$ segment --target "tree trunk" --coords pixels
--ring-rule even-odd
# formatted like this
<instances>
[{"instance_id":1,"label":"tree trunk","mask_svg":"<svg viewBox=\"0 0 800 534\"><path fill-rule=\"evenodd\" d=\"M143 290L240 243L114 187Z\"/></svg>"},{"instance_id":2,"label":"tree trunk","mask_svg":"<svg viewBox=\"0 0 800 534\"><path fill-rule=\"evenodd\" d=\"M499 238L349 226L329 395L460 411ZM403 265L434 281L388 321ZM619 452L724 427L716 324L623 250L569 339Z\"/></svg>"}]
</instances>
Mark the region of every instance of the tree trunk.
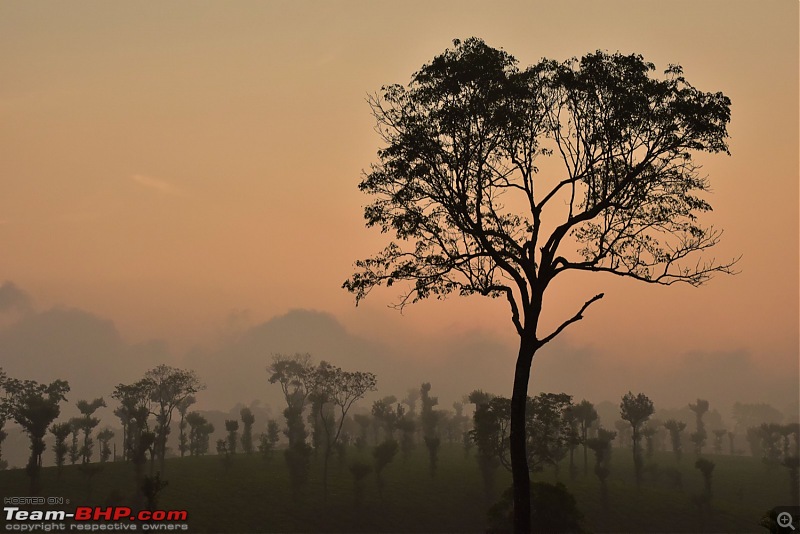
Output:
<instances>
[{"instance_id":1,"label":"tree trunk","mask_svg":"<svg viewBox=\"0 0 800 534\"><path fill-rule=\"evenodd\" d=\"M531 532L530 517L530 477L527 458L526 443L526 431L525 424L528 387L532 360L536 350L535 339L530 335L522 335L520 341L520 347L516 364L511 404L510 452L511 458L513 484L514 520L514 531L518 533L527 533Z\"/></svg>"}]
</instances>

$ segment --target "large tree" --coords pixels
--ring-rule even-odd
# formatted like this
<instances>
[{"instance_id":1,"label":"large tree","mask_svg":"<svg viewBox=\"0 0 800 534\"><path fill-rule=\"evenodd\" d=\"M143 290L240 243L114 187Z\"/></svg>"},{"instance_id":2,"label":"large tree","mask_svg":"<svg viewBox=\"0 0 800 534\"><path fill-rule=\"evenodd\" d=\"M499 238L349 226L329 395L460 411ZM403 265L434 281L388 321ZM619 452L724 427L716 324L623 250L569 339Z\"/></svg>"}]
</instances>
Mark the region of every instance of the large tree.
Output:
<instances>
[{"instance_id":1,"label":"large tree","mask_svg":"<svg viewBox=\"0 0 800 534\"><path fill-rule=\"evenodd\" d=\"M712 208L702 197L709 185L692 161L694 152L725 152L731 101L721 93L705 93L687 83L679 66L669 66L663 78L653 76L654 66L639 55L598 52L564 62L545 60L521 70L513 56L472 37L446 50L414 74L408 86L390 85L369 100L384 146L378 153L379 160L364 177L359 188L375 198L365 209L366 224L396 236L378 255L356 262L357 272L343 284L360 301L376 286L408 282L397 306L434 296L441 298L451 293L507 298L520 341L513 385L511 445L516 530L530 530L530 482L525 447L525 409L531 365L536 352L584 314L603 294L588 298L578 311L549 332L539 329L545 292L563 272L603 272L656 284L688 283L699 286L717 272L730 272L731 265L693 257L718 243L720 231L699 224L696 216Z\"/></svg>"}]
</instances>

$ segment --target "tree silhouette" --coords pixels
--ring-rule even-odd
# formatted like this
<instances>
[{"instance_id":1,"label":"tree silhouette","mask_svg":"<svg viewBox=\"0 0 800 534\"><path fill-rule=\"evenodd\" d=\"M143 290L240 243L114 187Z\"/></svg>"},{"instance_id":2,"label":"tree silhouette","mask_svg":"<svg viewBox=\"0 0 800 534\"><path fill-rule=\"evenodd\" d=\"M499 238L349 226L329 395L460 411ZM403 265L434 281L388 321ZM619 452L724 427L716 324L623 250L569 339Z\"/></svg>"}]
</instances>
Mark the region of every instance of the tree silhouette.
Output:
<instances>
[{"instance_id":1,"label":"tree silhouette","mask_svg":"<svg viewBox=\"0 0 800 534\"><path fill-rule=\"evenodd\" d=\"M602 292L587 300L574 315L549 332L539 331L546 289L566 271L605 272L650 283L701 285L716 272L730 272L732 263L720 264L690 258L718 243L721 232L698 224L697 215L712 208L698 196L709 188L691 160L695 152L725 152L731 101L721 93L702 93L687 82L679 66L669 66L663 80L650 76L655 67L640 56L597 52L561 63L546 59L522 71L513 56L472 37L445 51L415 73L408 86L389 85L369 101L385 146L358 188L375 198L365 209L366 224L397 237L375 256L356 263L358 271L342 285L361 300L376 286L408 281L397 307L433 296L441 299L451 293L507 298L520 342L513 385L511 442L516 530L529 531L530 485L525 446L525 410L531 363L536 352L570 325L582 319L587 307L603 297ZM539 165L549 158L556 161L562 172L539 178ZM575 246L577 255L565 251Z\"/></svg>"},{"instance_id":2,"label":"tree silhouette","mask_svg":"<svg viewBox=\"0 0 800 534\"><path fill-rule=\"evenodd\" d=\"M349 372L323 361L316 368L313 372L313 394L322 401L318 409L318 415L322 423L322 427L325 433L325 449L323 463L323 487L324 493L327 497L327 487L329 460L332 452L340 440L345 419L352 405L367 393L376 389L376 378L373 373L365 372ZM325 404L333 408L329 411L324 410ZM338 417L334 412L338 409Z\"/></svg>"},{"instance_id":3,"label":"tree silhouette","mask_svg":"<svg viewBox=\"0 0 800 534\"><path fill-rule=\"evenodd\" d=\"M179 425L179 451L182 458L186 452L189 452L189 439L186 432L187 423L185 419L189 408L192 405L196 402L196 398L191 395L182 400L177 405L178 412L180 416Z\"/></svg>"},{"instance_id":4,"label":"tree silhouette","mask_svg":"<svg viewBox=\"0 0 800 534\"><path fill-rule=\"evenodd\" d=\"M112 453L111 449L109 446L109 442L115 435L114 431L108 428L106 428L98 433L97 438L100 443L100 459L101 463L107 462L110 457Z\"/></svg>"},{"instance_id":5,"label":"tree silhouette","mask_svg":"<svg viewBox=\"0 0 800 534\"><path fill-rule=\"evenodd\" d=\"M93 417L94 412L101 407L106 407L105 400L101 397L90 402L85 400L79 400L76 405L83 416L80 421L79 428L83 431L84 439L79 453L83 464L89 463L93 452L93 441L91 437L92 430L100 423L99 418Z\"/></svg>"},{"instance_id":6,"label":"tree silhouette","mask_svg":"<svg viewBox=\"0 0 800 534\"><path fill-rule=\"evenodd\" d=\"M664 423L664 427L669 431L672 448L677 461L680 461L682 452L681 432L685 431L686 423L673 419L669 419Z\"/></svg>"},{"instance_id":7,"label":"tree silhouette","mask_svg":"<svg viewBox=\"0 0 800 534\"><path fill-rule=\"evenodd\" d=\"M708 400L698 399L695 404L689 403L690 410L695 413L696 419L696 431L690 435L690 438L694 444L695 452L698 456L702 454L702 450L707 438L707 433L705 429L705 425L703 421L703 417L709 408Z\"/></svg>"},{"instance_id":8,"label":"tree silhouette","mask_svg":"<svg viewBox=\"0 0 800 534\"><path fill-rule=\"evenodd\" d=\"M226 430L228 433L226 448L226 452L231 455L236 454L237 449L239 424L237 420L226 420L225 423Z\"/></svg>"},{"instance_id":9,"label":"tree silhouette","mask_svg":"<svg viewBox=\"0 0 800 534\"><path fill-rule=\"evenodd\" d=\"M280 438L279 434L280 430L277 421L270 419L267 423L267 432L262 434L260 438L259 451L262 455L264 459L271 459L274 450Z\"/></svg>"},{"instance_id":10,"label":"tree silhouette","mask_svg":"<svg viewBox=\"0 0 800 534\"><path fill-rule=\"evenodd\" d=\"M35 381L10 378L0 370L0 387L5 392L2 401L2 413L7 414L27 433L31 441L30 449L31 453L26 468L26 472L30 479L30 491L32 495L36 495L40 492L39 481L39 476L42 464L42 455L46 448L44 437L50 425L60 414L60 402L66 400L65 395L70 389L68 382L61 380L56 380L49 384L41 384Z\"/></svg>"},{"instance_id":11,"label":"tree silhouette","mask_svg":"<svg viewBox=\"0 0 800 534\"><path fill-rule=\"evenodd\" d=\"M590 449L595 453L595 473L600 481L601 502L605 510L608 508L608 498L607 479L610 473L610 469L609 465L611 452L611 443L616 436L616 432L606 430L602 428L598 428L597 436L593 438L588 439L587 444Z\"/></svg>"},{"instance_id":12,"label":"tree silhouette","mask_svg":"<svg viewBox=\"0 0 800 534\"><path fill-rule=\"evenodd\" d=\"M621 418L630 423L632 429L633 455L637 487L641 485L642 471L641 437L640 432L642 425L654 412L653 402L645 395L642 392L635 396L630 391L622 397L622 401L620 405Z\"/></svg>"},{"instance_id":13,"label":"tree silhouette","mask_svg":"<svg viewBox=\"0 0 800 534\"><path fill-rule=\"evenodd\" d=\"M420 388L421 410L420 418L422 427L423 439L429 454L429 471L432 477L435 476L436 470L438 463L438 451L441 441L438 435L437 428L440 417L440 413L432 408L438 404L438 398L430 396L431 383L423 383Z\"/></svg>"},{"instance_id":14,"label":"tree silhouette","mask_svg":"<svg viewBox=\"0 0 800 534\"><path fill-rule=\"evenodd\" d=\"M194 371L179 369L163 364L145 372L144 380L148 383L150 398L154 409L153 413L156 419L156 429L155 451L160 461L160 472L163 476L165 471L166 445L173 413L180 403L189 397L205 388Z\"/></svg>"},{"instance_id":15,"label":"tree silhouette","mask_svg":"<svg viewBox=\"0 0 800 534\"><path fill-rule=\"evenodd\" d=\"M186 414L186 421L189 426L189 451L190 455L195 456L206 454L209 448L209 440L210 436L214 431L214 426L208 422L206 418L196 411Z\"/></svg>"},{"instance_id":16,"label":"tree silhouette","mask_svg":"<svg viewBox=\"0 0 800 534\"><path fill-rule=\"evenodd\" d=\"M250 408L245 407L240 410L240 416L243 426L241 441L243 451L247 454L252 454L253 450L252 428L255 421L255 417L250 409Z\"/></svg>"},{"instance_id":17,"label":"tree silhouette","mask_svg":"<svg viewBox=\"0 0 800 534\"><path fill-rule=\"evenodd\" d=\"M584 476L588 474L587 447L588 431L592 424L598 419L598 415L592 403L584 399L573 408L573 413L579 424L579 428L581 439L581 443L583 444L584 462Z\"/></svg>"},{"instance_id":18,"label":"tree silhouette","mask_svg":"<svg viewBox=\"0 0 800 534\"><path fill-rule=\"evenodd\" d=\"M53 446L53 450L55 458L55 463L58 469L58 477L60 478L64 464L65 464L68 448L66 441L71 432L71 428L70 424L66 422L52 424L49 430L56 440Z\"/></svg>"}]
</instances>

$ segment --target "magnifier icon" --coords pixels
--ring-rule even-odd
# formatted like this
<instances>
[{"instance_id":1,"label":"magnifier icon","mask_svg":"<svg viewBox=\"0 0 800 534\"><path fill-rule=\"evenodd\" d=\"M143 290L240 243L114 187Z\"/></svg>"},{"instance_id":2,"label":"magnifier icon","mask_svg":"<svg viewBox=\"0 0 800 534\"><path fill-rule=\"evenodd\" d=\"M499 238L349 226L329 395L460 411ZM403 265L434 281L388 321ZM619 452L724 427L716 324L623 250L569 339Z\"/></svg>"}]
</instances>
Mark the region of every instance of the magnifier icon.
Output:
<instances>
[{"instance_id":1,"label":"magnifier icon","mask_svg":"<svg viewBox=\"0 0 800 534\"><path fill-rule=\"evenodd\" d=\"M780 527L785 528L791 528L792 530L796 530L793 524L793 519L791 514L787 512L781 512L777 517L777 522Z\"/></svg>"}]
</instances>

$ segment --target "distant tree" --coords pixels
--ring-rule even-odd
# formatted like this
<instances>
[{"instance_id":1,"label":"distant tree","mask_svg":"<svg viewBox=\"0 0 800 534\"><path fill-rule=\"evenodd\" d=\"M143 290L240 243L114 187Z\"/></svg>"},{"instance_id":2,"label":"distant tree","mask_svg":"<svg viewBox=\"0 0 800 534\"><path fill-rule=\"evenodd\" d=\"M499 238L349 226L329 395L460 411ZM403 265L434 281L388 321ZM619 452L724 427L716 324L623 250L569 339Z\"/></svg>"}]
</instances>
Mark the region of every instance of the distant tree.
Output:
<instances>
[{"instance_id":1,"label":"distant tree","mask_svg":"<svg viewBox=\"0 0 800 534\"><path fill-rule=\"evenodd\" d=\"M120 419L123 431L123 459L132 460L140 443L141 433L149 431L148 420L150 413L150 382L144 379L131 384L118 384L111 396L119 402L119 406L114 410L114 414ZM141 480L136 487L140 486Z\"/></svg>"},{"instance_id":2,"label":"distant tree","mask_svg":"<svg viewBox=\"0 0 800 534\"><path fill-rule=\"evenodd\" d=\"M727 434L727 430L723 429L717 429L713 431L715 437L713 449L716 454L721 454L723 447L723 440Z\"/></svg>"},{"instance_id":3,"label":"distant tree","mask_svg":"<svg viewBox=\"0 0 800 534\"><path fill-rule=\"evenodd\" d=\"M210 435L214 432L214 426L208 422L206 418L196 411L186 414L186 421L189 426L189 451L190 455L195 456L206 454L208 452Z\"/></svg>"},{"instance_id":4,"label":"distant tree","mask_svg":"<svg viewBox=\"0 0 800 534\"><path fill-rule=\"evenodd\" d=\"M182 457L190 450L188 435L186 431L187 425L186 416L190 407L196 402L196 398L192 395L189 395L177 404L177 409L180 416L179 425L179 446L178 446L181 457Z\"/></svg>"},{"instance_id":5,"label":"distant tree","mask_svg":"<svg viewBox=\"0 0 800 534\"><path fill-rule=\"evenodd\" d=\"M80 458L80 449L78 439L83 423L82 418L78 417L74 417L69 420L71 435L71 443L68 450L70 463L71 465L75 465Z\"/></svg>"},{"instance_id":6,"label":"distant tree","mask_svg":"<svg viewBox=\"0 0 800 534\"><path fill-rule=\"evenodd\" d=\"M81 418L80 427L84 435L84 439L80 451L80 455L84 464L89 463L93 452L93 442L91 434L95 427L99 424L100 420L93 416L97 409L107 406L102 396L90 402L85 400L79 400L76 404L83 417Z\"/></svg>"},{"instance_id":7,"label":"distant tree","mask_svg":"<svg viewBox=\"0 0 800 534\"><path fill-rule=\"evenodd\" d=\"M757 430L757 434L760 439L760 446L762 453L762 459L766 465L770 468L780 463L783 451L782 442L782 425L775 423L762 423Z\"/></svg>"},{"instance_id":8,"label":"distant tree","mask_svg":"<svg viewBox=\"0 0 800 534\"><path fill-rule=\"evenodd\" d=\"M322 427L325 433L325 455L323 461L323 491L327 496L327 487L329 460L332 452L340 440L345 419L353 404L364 397L367 392L376 390L376 378L374 374L369 372L349 372L323 361L316 368L313 372L313 395L323 400L317 414L322 422ZM324 410L325 404L333 408L329 411Z\"/></svg>"},{"instance_id":9,"label":"distant tree","mask_svg":"<svg viewBox=\"0 0 800 534\"><path fill-rule=\"evenodd\" d=\"M707 437L707 432L703 421L703 417L709 408L709 404L707 400L701 399L698 398L696 404L689 403L690 410L695 413L696 421L696 431L689 436L694 444L695 452L698 456L702 453L702 449L705 444Z\"/></svg>"},{"instance_id":10,"label":"distant tree","mask_svg":"<svg viewBox=\"0 0 800 534\"><path fill-rule=\"evenodd\" d=\"M634 396L631 391L622 397L620 408L621 418L629 423L632 429L633 453L636 480L637 486L641 486L642 470L641 437L640 432L643 424L654 412L653 402L644 394L640 393Z\"/></svg>"},{"instance_id":11,"label":"distant tree","mask_svg":"<svg viewBox=\"0 0 800 534\"><path fill-rule=\"evenodd\" d=\"M46 448L44 437L50 424L60 415L60 402L65 401L65 395L70 389L68 383L62 380L56 380L48 384L43 384L30 380L22 380L8 377L5 373L0 373L0 387L4 392L2 413L7 414L19 425L29 437L31 442L30 446L31 454L26 467L26 472L30 479L30 491L32 495L36 495L40 492L39 477L42 464L42 455Z\"/></svg>"},{"instance_id":12,"label":"distant tree","mask_svg":"<svg viewBox=\"0 0 800 534\"><path fill-rule=\"evenodd\" d=\"M62 470L66 460L66 456L69 448L66 441L73 430L68 422L63 422L61 423L56 423L50 426L49 430L54 437L55 441L53 447L53 451L55 455L55 463L58 469L58 477L61 477Z\"/></svg>"},{"instance_id":13,"label":"distant tree","mask_svg":"<svg viewBox=\"0 0 800 534\"><path fill-rule=\"evenodd\" d=\"M123 457L132 463L134 471L135 505L140 506L142 496L141 489L145 479L144 469L149 452L152 464L156 438L156 434L150 430L148 420L151 413L152 397L152 382L145 377L131 384L118 384L111 395L120 405L113 411L120 419L123 425Z\"/></svg>"},{"instance_id":14,"label":"distant tree","mask_svg":"<svg viewBox=\"0 0 800 534\"><path fill-rule=\"evenodd\" d=\"M566 442L569 452L569 473L570 479L574 480L577 476L577 468L574 462L574 451L581 443L581 436L578 427L579 423L574 413L574 406L571 405L566 408L564 412L564 417L567 424L568 432Z\"/></svg>"},{"instance_id":15,"label":"distant tree","mask_svg":"<svg viewBox=\"0 0 800 534\"><path fill-rule=\"evenodd\" d=\"M560 323L552 332L541 332L540 321L546 290L562 272L605 272L649 283L701 285L716 272L730 272L730 266L695 261L692 256L717 244L720 232L699 225L696 217L712 208L701 196L709 184L691 160L695 152L725 152L731 101L721 93L702 93L687 82L679 66L669 66L662 79L652 76L654 66L639 55L609 54L601 51L561 63L545 59L522 71L514 57L475 38L459 41L417 71L408 86L389 85L369 101L385 146L378 152L380 160L362 180L359 189L375 198L364 210L367 224L396 237L376 256L356 262L358 271L343 284L361 300L376 286L409 282L397 307L433 296L443 298L449 293L507 298L520 341L513 390L512 442L515 530L529 531L530 483L526 449L525 413L531 364L538 350L584 316L586 309L604 295L590 297L572 317ZM550 157L557 162L554 176L538 179L539 166L550 169Z\"/></svg>"},{"instance_id":16,"label":"distant tree","mask_svg":"<svg viewBox=\"0 0 800 534\"><path fill-rule=\"evenodd\" d=\"M106 428L98 433L97 438L100 443L100 459L101 463L107 462L110 457L112 453L111 449L109 446L109 442L115 435L114 431L108 428Z\"/></svg>"},{"instance_id":17,"label":"distant tree","mask_svg":"<svg viewBox=\"0 0 800 534\"><path fill-rule=\"evenodd\" d=\"M237 450L238 437L238 433L239 425L237 420L226 420L225 423L226 431L228 432L227 445L226 449L227 453L231 455L235 455Z\"/></svg>"},{"instance_id":18,"label":"distant tree","mask_svg":"<svg viewBox=\"0 0 800 534\"><path fill-rule=\"evenodd\" d=\"M607 479L610 473L610 467L609 467L611 451L611 443L616 436L616 432L606 430L602 428L598 428L597 437L587 439L587 445L595 454L595 466L594 471L600 482L601 501L604 509L608 509L608 496Z\"/></svg>"},{"instance_id":19,"label":"distant tree","mask_svg":"<svg viewBox=\"0 0 800 534\"><path fill-rule=\"evenodd\" d=\"M267 432L262 434L260 440L259 451L265 459L271 459L273 453L280 439L279 431L280 432L278 422L271 418L267 423Z\"/></svg>"},{"instance_id":20,"label":"distant tree","mask_svg":"<svg viewBox=\"0 0 800 534\"><path fill-rule=\"evenodd\" d=\"M476 406L473 412L473 428L469 433L470 439L476 446L477 450L476 459L481 473L486 502L491 502L495 483L495 471L500 465L503 445L502 440L505 433L503 429L503 418L497 414L497 405L492 405L493 396L477 389L468 395L468 400Z\"/></svg>"},{"instance_id":21,"label":"distant tree","mask_svg":"<svg viewBox=\"0 0 800 534\"><path fill-rule=\"evenodd\" d=\"M705 494L709 500L712 496L712 474L715 467L715 462L702 458L701 458L696 461L695 466L702 474L704 482Z\"/></svg>"},{"instance_id":22,"label":"distant tree","mask_svg":"<svg viewBox=\"0 0 800 534\"><path fill-rule=\"evenodd\" d=\"M658 430L657 426L653 424L647 424L642 427L641 432L641 436L645 439L646 447L646 456L648 459L652 458L654 451L654 438L657 434Z\"/></svg>"},{"instance_id":23,"label":"distant tree","mask_svg":"<svg viewBox=\"0 0 800 534\"><path fill-rule=\"evenodd\" d=\"M682 444L681 433L686 429L686 423L673 419L669 419L664 423L664 427L669 431L672 448L677 461L680 461L682 452Z\"/></svg>"},{"instance_id":24,"label":"distant tree","mask_svg":"<svg viewBox=\"0 0 800 534\"><path fill-rule=\"evenodd\" d=\"M165 462L168 436L173 413L177 407L189 397L205 388L194 371L181 369L162 364L146 372L144 378L149 386L149 392L156 421L155 433L156 437L154 450L160 462L160 472L162 476L165 472Z\"/></svg>"},{"instance_id":25,"label":"distant tree","mask_svg":"<svg viewBox=\"0 0 800 534\"><path fill-rule=\"evenodd\" d=\"M397 452L399 447L397 441L393 440L386 440L374 448L373 454L375 465L375 469L380 498L383 498L384 481L382 477L382 473L385 468L393 459Z\"/></svg>"},{"instance_id":26,"label":"distant tree","mask_svg":"<svg viewBox=\"0 0 800 534\"><path fill-rule=\"evenodd\" d=\"M737 452L735 446L735 438L736 434L733 432L728 432L727 434L729 446L729 454L732 455L737 454Z\"/></svg>"},{"instance_id":27,"label":"distant tree","mask_svg":"<svg viewBox=\"0 0 800 534\"><path fill-rule=\"evenodd\" d=\"M438 403L438 398L430 396L431 383L422 383L420 390L420 397L422 405L420 418L421 422L424 442L428 451L429 457L429 471L431 476L435 476L436 470L438 463L438 452L441 442L437 427L441 416L439 412L433 409Z\"/></svg>"},{"instance_id":28,"label":"distant tree","mask_svg":"<svg viewBox=\"0 0 800 534\"><path fill-rule=\"evenodd\" d=\"M416 416L416 405L420 398L420 390L416 388L409 388L407 391L406 397L401 401L408 406L408 414L412 417Z\"/></svg>"},{"instance_id":29,"label":"distant tree","mask_svg":"<svg viewBox=\"0 0 800 534\"><path fill-rule=\"evenodd\" d=\"M313 389L313 370L310 354L297 354L290 356L278 354L273 356L273 363L266 369L270 375L269 380L271 384L279 383L288 407L283 411L287 425L285 432L288 439L288 447L283 453L288 466L294 496L299 497L308 477L311 449L306 442L307 434L303 417L303 412L307 400Z\"/></svg>"},{"instance_id":30,"label":"distant tree","mask_svg":"<svg viewBox=\"0 0 800 534\"><path fill-rule=\"evenodd\" d=\"M371 412L374 419L383 430L385 440L391 440L395 438L394 433L397 428L396 424L401 416L402 409L399 404L396 404L397 398L392 395L383 398L373 402Z\"/></svg>"},{"instance_id":31,"label":"distant tree","mask_svg":"<svg viewBox=\"0 0 800 534\"><path fill-rule=\"evenodd\" d=\"M573 408L573 413L579 424L580 439L583 445L584 467L584 476L588 474L587 445L588 431L592 424L598 419L598 415L592 403L584 399Z\"/></svg>"},{"instance_id":32,"label":"distant tree","mask_svg":"<svg viewBox=\"0 0 800 534\"><path fill-rule=\"evenodd\" d=\"M736 425L735 432L742 434L746 433L747 429L753 427L757 427L763 423L783 423L784 416L780 411L768 404L751 404L735 402L732 408L732 415Z\"/></svg>"},{"instance_id":33,"label":"distant tree","mask_svg":"<svg viewBox=\"0 0 800 534\"><path fill-rule=\"evenodd\" d=\"M241 441L243 451L247 454L252 454L253 450L252 428L255 421L255 417L250 409L245 407L240 410L240 416L243 426Z\"/></svg>"},{"instance_id":34,"label":"distant tree","mask_svg":"<svg viewBox=\"0 0 800 534\"><path fill-rule=\"evenodd\" d=\"M230 468L232 461L232 452L230 448L230 437L227 439L218 439L216 443L216 450L218 455L222 457L223 464L226 469ZM228 422L226 421L226 427Z\"/></svg>"}]
</instances>

